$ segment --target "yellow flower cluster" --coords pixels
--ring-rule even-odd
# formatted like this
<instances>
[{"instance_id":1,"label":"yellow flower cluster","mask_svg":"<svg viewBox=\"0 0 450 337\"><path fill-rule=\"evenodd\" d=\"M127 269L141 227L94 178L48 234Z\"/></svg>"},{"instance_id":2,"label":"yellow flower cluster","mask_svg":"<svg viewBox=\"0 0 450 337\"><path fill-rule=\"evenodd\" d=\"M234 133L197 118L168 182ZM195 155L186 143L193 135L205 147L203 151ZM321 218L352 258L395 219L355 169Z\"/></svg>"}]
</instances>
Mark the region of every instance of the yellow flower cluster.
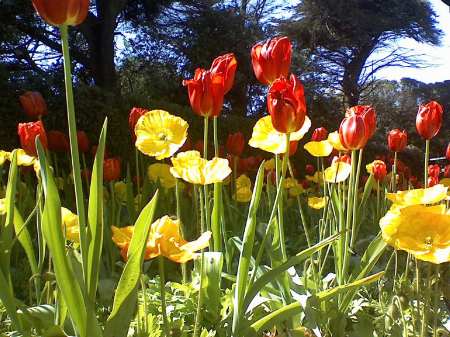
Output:
<instances>
[{"instance_id":1,"label":"yellow flower cluster","mask_svg":"<svg viewBox=\"0 0 450 337\"><path fill-rule=\"evenodd\" d=\"M151 259L159 256L163 256L177 263L185 263L191 260L195 257L197 251L207 247L211 236L211 232L204 232L197 240L190 242L186 241L180 234L180 221L172 218L168 216L164 216L154 222L151 226L150 232L146 247L145 259ZM112 226L113 235L112 240L121 250L123 258L127 260L127 252L134 230L134 226L120 228Z\"/></svg>"},{"instance_id":2,"label":"yellow flower cluster","mask_svg":"<svg viewBox=\"0 0 450 337\"><path fill-rule=\"evenodd\" d=\"M442 185L436 185L432 187L424 189L418 189L387 194L387 198L393 202L393 204L388 212L380 221L383 238L387 243L397 249L406 251L414 255L417 259L430 262L436 264L444 263L450 261L450 211L446 209L444 204L433 205L441 202L447 198L447 188Z\"/></svg>"}]
</instances>

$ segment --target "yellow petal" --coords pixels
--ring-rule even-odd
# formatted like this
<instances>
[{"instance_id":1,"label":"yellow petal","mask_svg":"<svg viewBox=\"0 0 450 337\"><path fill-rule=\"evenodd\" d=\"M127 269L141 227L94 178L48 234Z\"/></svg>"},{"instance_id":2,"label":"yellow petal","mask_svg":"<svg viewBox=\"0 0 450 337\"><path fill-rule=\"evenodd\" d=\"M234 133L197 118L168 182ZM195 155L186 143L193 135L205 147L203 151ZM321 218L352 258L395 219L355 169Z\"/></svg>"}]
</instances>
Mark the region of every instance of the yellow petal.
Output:
<instances>
[{"instance_id":1,"label":"yellow petal","mask_svg":"<svg viewBox=\"0 0 450 337\"><path fill-rule=\"evenodd\" d=\"M313 176L306 175L305 178L309 181L311 181L317 184L323 184L323 175L322 171L316 171Z\"/></svg>"},{"instance_id":2,"label":"yellow petal","mask_svg":"<svg viewBox=\"0 0 450 337\"><path fill-rule=\"evenodd\" d=\"M172 188L176 186L176 179L170 172L170 165L163 163L156 163L149 166L147 172L149 180L155 182L155 183L159 182L162 186L168 189Z\"/></svg>"},{"instance_id":3,"label":"yellow petal","mask_svg":"<svg viewBox=\"0 0 450 337\"><path fill-rule=\"evenodd\" d=\"M322 141L311 141L305 144L304 147L312 156L317 157L326 157L330 155L333 150L333 145L329 142L326 140Z\"/></svg>"},{"instance_id":4,"label":"yellow petal","mask_svg":"<svg viewBox=\"0 0 450 337\"><path fill-rule=\"evenodd\" d=\"M17 165L20 166L24 166L28 167L29 166L33 166L37 160L38 159L34 157L29 155L22 149L17 149L13 151L17 152L16 153L17 159Z\"/></svg>"},{"instance_id":5,"label":"yellow petal","mask_svg":"<svg viewBox=\"0 0 450 337\"><path fill-rule=\"evenodd\" d=\"M0 153L0 166L2 166L8 159L9 161L10 153L2 150L1 150Z\"/></svg>"},{"instance_id":6,"label":"yellow petal","mask_svg":"<svg viewBox=\"0 0 450 337\"><path fill-rule=\"evenodd\" d=\"M6 213L6 200L7 199L3 198L1 199L0 200L0 215L5 215Z\"/></svg>"},{"instance_id":7,"label":"yellow petal","mask_svg":"<svg viewBox=\"0 0 450 337\"><path fill-rule=\"evenodd\" d=\"M326 197L309 197L308 200L308 206L314 209L320 209L324 208L327 202L328 198Z\"/></svg>"},{"instance_id":8,"label":"yellow petal","mask_svg":"<svg viewBox=\"0 0 450 337\"><path fill-rule=\"evenodd\" d=\"M62 207L61 208L61 212L63 231L64 229L66 239L73 242L78 243L79 243L79 223L78 216L70 211L69 209Z\"/></svg>"},{"instance_id":9,"label":"yellow petal","mask_svg":"<svg viewBox=\"0 0 450 337\"><path fill-rule=\"evenodd\" d=\"M250 179L247 175L243 174L236 179L236 188L238 189L242 188L246 188L251 189L252 184Z\"/></svg>"},{"instance_id":10,"label":"yellow petal","mask_svg":"<svg viewBox=\"0 0 450 337\"><path fill-rule=\"evenodd\" d=\"M186 140L187 136L188 123L181 118L172 115L166 111L162 110L152 110L143 115L138 121L135 128L136 138L136 148L143 153L149 156L154 157L158 160L170 157L183 145Z\"/></svg>"},{"instance_id":11,"label":"yellow petal","mask_svg":"<svg viewBox=\"0 0 450 337\"><path fill-rule=\"evenodd\" d=\"M396 193L387 193L386 196L391 201L399 206L407 206L423 204L432 204L437 203L445 199L447 195L448 188L443 185L439 184L432 187L423 189L414 189L406 191L399 191Z\"/></svg>"},{"instance_id":12,"label":"yellow petal","mask_svg":"<svg viewBox=\"0 0 450 337\"><path fill-rule=\"evenodd\" d=\"M344 181L350 176L351 170L351 165L347 163L343 162L336 162L326 169L325 170L325 180L329 183L339 183Z\"/></svg>"},{"instance_id":13,"label":"yellow petal","mask_svg":"<svg viewBox=\"0 0 450 337\"><path fill-rule=\"evenodd\" d=\"M237 202L246 203L250 201L252 197L252 191L251 189L247 187L242 187L244 188L238 188L236 189L236 193L233 197Z\"/></svg>"},{"instance_id":14,"label":"yellow petal","mask_svg":"<svg viewBox=\"0 0 450 337\"><path fill-rule=\"evenodd\" d=\"M134 226L131 226L119 228L114 226L111 226L112 234L112 239L115 244L120 248L122 248L128 245L131 241L132 236L134 232Z\"/></svg>"},{"instance_id":15,"label":"yellow petal","mask_svg":"<svg viewBox=\"0 0 450 337\"><path fill-rule=\"evenodd\" d=\"M271 153L278 154L285 153L287 143L286 134L279 132L274 129L270 116L265 116L258 120L253 129L252 137L249 142L249 145L255 148L258 148ZM301 129L297 131L290 134L290 141L297 141L303 138L308 131L311 126L311 121L306 115L305 121Z\"/></svg>"},{"instance_id":16,"label":"yellow petal","mask_svg":"<svg viewBox=\"0 0 450 337\"><path fill-rule=\"evenodd\" d=\"M337 151L347 151L347 150L342 144L340 141L339 132L337 131L336 131L329 133L329 134L327 139Z\"/></svg>"}]
</instances>

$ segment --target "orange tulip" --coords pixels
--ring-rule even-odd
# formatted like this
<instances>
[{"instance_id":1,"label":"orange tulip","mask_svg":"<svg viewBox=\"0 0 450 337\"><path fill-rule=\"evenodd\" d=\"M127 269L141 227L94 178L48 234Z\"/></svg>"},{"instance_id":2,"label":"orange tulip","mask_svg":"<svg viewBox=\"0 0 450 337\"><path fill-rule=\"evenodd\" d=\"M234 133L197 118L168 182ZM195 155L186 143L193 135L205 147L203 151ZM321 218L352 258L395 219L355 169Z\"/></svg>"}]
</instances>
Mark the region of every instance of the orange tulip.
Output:
<instances>
[{"instance_id":1,"label":"orange tulip","mask_svg":"<svg viewBox=\"0 0 450 337\"><path fill-rule=\"evenodd\" d=\"M425 105L420 105L418 113L416 119L416 128L420 136L425 139L429 140L435 136L436 136L440 129L442 124L443 112L443 107L439 103L435 101L431 101Z\"/></svg>"},{"instance_id":2,"label":"orange tulip","mask_svg":"<svg viewBox=\"0 0 450 337\"><path fill-rule=\"evenodd\" d=\"M228 93L231 89L233 85L236 71L237 67L237 61L233 53L230 53L217 57L213 62L209 71L213 74L222 74L224 81L224 94Z\"/></svg>"},{"instance_id":3,"label":"orange tulip","mask_svg":"<svg viewBox=\"0 0 450 337\"><path fill-rule=\"evenodd\" d=\"M18 123L18 134L20 138L21 148L29 155L33 156L37 156L37 153L35 143L37 137L39 136L40 141L43 147L47 149L47 138L44 126L40 120L36 122L24 123Z\"/></svg>"},{"instance_id":4,"label":"orange tulip","mask_svg":"<svg viewBox=\"0 0 450 337\"><path fill-rule=\"evenodd\" d=\"M55 26L67 25L74 26L81 24L87 16L89 7L89 0L32 0L33 6L40 16L48 23Z\"/></svg>"},{"instance_id":5,"label":"orange tulip","mask_svg":"<svg viewBox=\"0 0 450 337\"><path fill-rule=\"evenodd\" d=\"M265 85L269 85L279 78L288 76L291 63L292 46L290 40L286 37L278 37L267 40L263 43L258 43L252 47L251 55L253 68L255 75L259 82Z\"/></svg>"},{"instance_id":6,"label":"orange tulip","mask_svg":"<svg viewBox=\"0 0 450 337\"><path fill-rule=\"evenodd\" d=\"M282 77L273 82L269 90L267 101L268 110L271 116L273 126L278 132L287 133L295 132L301 129L305 120L306 114L306 103L304 93L304 88L301 82L297 79L295 75L291 75L289 79Z\"/></svg>"},{"instance_id":7,"label":"orange tulip","mask_svg":"<svg viewBox=\"0 0 450 337\"><path fill-rule=\"evenodd\" d=\"M29 117L33 119L37 119L45 115L48 113L47 109L47 105L41 93L34 91L28 91L19 97L20 102L24 111Z\"/></svg>"}]
</instances>

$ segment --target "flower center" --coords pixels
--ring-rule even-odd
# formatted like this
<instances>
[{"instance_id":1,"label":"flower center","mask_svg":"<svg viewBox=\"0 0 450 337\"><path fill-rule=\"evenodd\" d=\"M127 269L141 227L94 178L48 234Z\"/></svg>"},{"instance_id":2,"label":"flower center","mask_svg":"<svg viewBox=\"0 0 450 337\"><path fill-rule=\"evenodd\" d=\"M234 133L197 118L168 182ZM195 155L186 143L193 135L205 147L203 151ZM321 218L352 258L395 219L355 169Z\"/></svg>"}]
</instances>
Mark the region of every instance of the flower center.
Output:
<instances>
[{"instance_id":1,"label":"flower center","mask_svg":"<svg viewBox=\"0 0 450 337\"><path fill-rule=\"evenodd\" d=\"M158 139L161 141L165 141L164 142L168 140L168 138L167 134L163 133L161 133L158 135Z\"/></svg>"},{"instance_id":2,"label":"flower center","mask_svg":"<svg viewBox=\"0 0 450 337\"><path fill-rule=\"evenodd\" d=\"M425 246L429 249L432 247L433 243L433 238L430 236L426 236L424 242L425 242Z\"/></svg>"}]
</instances>

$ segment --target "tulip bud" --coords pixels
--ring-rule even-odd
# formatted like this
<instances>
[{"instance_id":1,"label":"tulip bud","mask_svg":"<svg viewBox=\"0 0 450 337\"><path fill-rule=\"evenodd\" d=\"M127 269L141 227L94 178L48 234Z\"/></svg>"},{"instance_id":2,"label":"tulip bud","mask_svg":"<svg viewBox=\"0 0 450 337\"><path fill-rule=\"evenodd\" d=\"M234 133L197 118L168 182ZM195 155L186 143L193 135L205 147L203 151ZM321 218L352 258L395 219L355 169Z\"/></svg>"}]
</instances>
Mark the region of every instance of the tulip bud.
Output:
<instances>
[{"instance_id":1,"label":"tulip bud","mask_svg":"<svg viewBox=\"0 0 450 337\"><path fill-rule=\"evenodd\" d=\"M328 135L328 133L327 129L323 127L318 127L320 128L316 128L313 133L311 139L311 141L314 141L318 142L327 139Z\"/></svg>"},{"instance_id":2,"label":"tulip bud","mask_svg":"<svg viewBox=\"0 0 450 337\"><path fill-rule=\"evenodd\" d=\"M273 127L278 131L284 133L289 133L298 131L302 127L306 117L306 104L303 85L301 83L294 75L291 75L289 80L283 77L275 81L272 85L269 90L267 102L268 110L271 116Z\"/></svg>"},{"instance_id":3,"label":"tulip bud","mask_svg":"<svg viewBox=\"0 0 450 337\"><path fill-rule=\"evenodd\" d=\"M121 163L119 158L110 158L104 160L104 180L105 182L109 182L114 181L120 179L121 175Z\"/></svg>"},{"instance_id":4,"label":"tulip bud","mask_svg":"<svg viewBox=\"0 0 450 337\"><path fill-rule=\"evenodd\" d=\"M233 134L229 134L227 140L226 145L226 149L228 153L238 157L241 156L244 150L245 144L245 139L242 133L238 132Z\"/></svg>"},{"instance_id":5,"label":"tulip bud","mask_svg":"<svg viewBox=\"0 0 450 337\"><path fill-rule=\"evenodd\" d=\"M225 87L224 74L220 73L214 73L210 71L199 68L197 68L193 79L183 81L183 86L187 86L190 103L194 112L203 117L217 117L220 113L222 109L225 91Z\"/></svg>"},{"instance_id":6,"label":"tulip bud","mask_svg":"<svg viewBox=\"0 0 450 337\"><path fill-rule=\"evenodd\" d=\"M40 16L48 23L55 26L67 25L72 26L76 26L82 23L87 16L89 8L89 0L32 0L33 6Z\"/></svg>"},{"instance_id":7,"label":"tulip bud","mask_svg":"<svg viewBox=\"0 0 450 337\"><path fill-rule=\"evenodd\" d=\"M70 152L70 145L68 137L62 132L57 130L52 130L47 133L47 137L48 149L53 152L60 153L66 153Z\"/></svg>"},{"instance_id":8,"label":"tulip bud","mask_svg":"<svg viewBox=\"0 0 450 337\"><path fill-rule=\"evenodd\" d=\"M432 165L429 165L428 168L428 174L430 177L434 177L439 178L440 172L440 166L436 164Z\"/></svg>"},{"instance_id":9,"label":"tulip bud","mask_svg":"<svg viewBox=\"0 0 450 337\"><path fill-rule=\"evenodd\" d=\"M87 135L84 131L78 131L77 133L77 137L78 145L80 152L85 153L89 152L90 148L90 143L89 139Z\"/></svg>"},{"instance_id":10,"label":"tulip bud","mask_svg":"<svg viewBox=\"0 0 450 337\"><path fill-rule=\"evenodd\" d=\"M343 146L349 150L355 150L362 149L365 145L367 141L366 133L366 129L363 118L358 115L353 115L344 118L340 125L339 132L340 141Z\"/></svg>"},{"instance_id":11,"label":"tulip bud","mask_svg":"<svg viewBox=\"0 0 450 337\"><path fill-rule=\"evenodd\" d=\"M398 129L392 129L388 134L388 146L391 151L396 152L400 152L406 147L407 143L407 133L405 130L401 131Z\"/></svg>"},{"instance_id":12,"label":"tulip bud","mask_svg":"<svg viewBox=\"0 0 450 337\"><path fill-rule=\"evenodd\" d=\"M439 103L435 101L431 101L425 105L420 105L418 113L416 119L416 128L420 136L425 139L429 140L435 136L436 136L440 129L442 124L443 112L443 107Z\"/></svg>"},{"instance_id":13,"label":"tulip bud","mask_svg":"<svg viewBox=\"0 0 450 337\"><path fill-rule=\"evenodd\" d=\"M129 122L129 126L130 132L132 136L133 144L136 140L135 129L135 127L140 117L142 117L145 113L149 111L148 109L136 107L133 107L130 112L128 122Z\"/></svg>"},{"instance_id":14,"label":"tulip bud","mask_svg":"<svg viewBox=\"0 0 450 337\"><path fill-rule=\"evenodd\" d=\"M374 108L368 105L359 105L349 108L346 113L346 117L353 115L357 115L362 117L365 127L365 138L366 136L365 144L372 137L376 130L376 113Z\"/></svg>"},{"instance_id":15,"label":"tulip bud","mask_svg":"<svg viewBox=\"0 0 450 337\"><path fill-rule=\"evenodd\" d=\"M33 156L37 156L37 152L35 142L37 137L39 137L41 143L44 148L47 148L47 138L44 126L40 120L36 122L24 123L18 123L18 134L20 138L21 147L24 149L27 154Z\"/></svg>"},{"instance_id":16,"label":"tulip bud","mask_svg":"<svg viewBox=\"0 0 450 337\"><path fill-rule=\"evenodd\" d=\"M450 143L449 143L446 149L446 151L445 156L448 161L450 161Z\"/></svg>"},{"instance_id":17,"label":"tulip bud","mask_svg":"<svg viewBox=\"0 0 450 337\"><path fill-rule=\"evenodd\" d=\"M230 53L217 57L213 62L209 71L213 74L219 74L223 77L224 83L224 94L226 94L230 91L232 87L234 82L235 74L237 67L237 61L233 53Z\"/></svg>"},{"instance_id":18,"label":"tulip bud","mask_svg":"<svg viewBox=\"0 0 450 337\"><path fill-rule=\"evenodd\" d=\"M376 181L383 181L387 174L387 170L386 165L384 162L376 160L376 161L373 162L372 171L373 176Z\"/></svg>"},{"instance_id":19,"label":"tulip bud","mask_svg":"<svg viewBox=\"0 0 450 337\"><path fill-rule=\"evenodd\" d=\"M48 113L47 109L47 105L41 93L34 91L28 91L19 97L19 100L21 104L23 109L27 116L33 119L37 119L45 115Z\"/></svg>"},{"instance_id":20,"label":"tulip bud","mask_svg":"<svg viewBox=\"0 0 450 337\"><path fill-rule=\"evenodd\" d=\"M438 177L432 176L431 175L428 179L428 182L427 187L432 187L438 184L439 182L439 181Z\"/></svg>"}]
</instances>

